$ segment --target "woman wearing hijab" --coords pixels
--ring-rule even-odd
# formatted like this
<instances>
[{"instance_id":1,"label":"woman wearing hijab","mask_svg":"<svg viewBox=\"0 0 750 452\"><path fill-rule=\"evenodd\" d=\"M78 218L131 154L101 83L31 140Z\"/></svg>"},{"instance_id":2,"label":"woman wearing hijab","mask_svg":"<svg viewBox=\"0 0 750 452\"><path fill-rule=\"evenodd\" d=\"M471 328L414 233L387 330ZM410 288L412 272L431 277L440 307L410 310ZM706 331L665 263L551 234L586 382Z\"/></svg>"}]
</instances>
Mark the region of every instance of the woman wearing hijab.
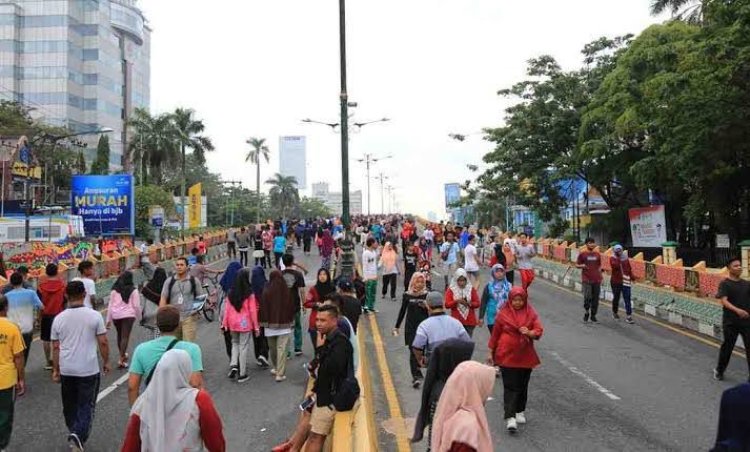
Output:
<instances>
[{"instance_id":1,"label":"woman wearing hijab","mask_svg":"<svg viewBox=\"0 0 750 452\"><path fill-rule=\"evenodd\" d=\"M507 281L504 267L500 264L494 264L491 270L490 280L485 287L481 298L480 315L479 324L481 325L485 321L491 335L493 329L497 313L507 301L512 285Z\"/></svg>"},{"instance_id":2,"label":"woman wearing hijab","mask_svg":"<svg viewBox=\"0 0 750 452\"><path fill-rule=\"evenodd\" d=\"M421 252L420 248L417 242L414 242L413 245L405 247L404 262L404 290L408 290L408 287L411 282L411 278L417 270Z\"/></svg>"},{"instance_id":3,"label":"woman wearing hijab","mask_svg":"<svg viewBox=\"0 0 750 452\"><path fill-rule=\"evenodd\" d=\"M534 347L534 341L540 339L543 333L543 327L537 313L528 301L526 291L520 287L513 287L509 295L509 300L498 312L492 334L488 344L489 350L488 363L501 368L504 390L504 415L507 430L512 433L516 432L519 424L526 424L525 412L527 401L529 380L533 369L539 365L540 361Z\"/></svg>"},{"instance_id":4,"label":"woman wearing hijab","mask_svg":"<svg viewBox=\"0 0 750 452\"><path fill-rule=\"evenodd\" d=\"M106 318L106 324L109 329L114 322L117 333L117 341L120 359L119 357L118 368L124 368L128 367L128 351L129 340L133 325L136 319L140 321L142 313L140 303L140 297L133 281L133 274L129 271L125 271L118 278L112 287Z\"/></svg>"},{"instance_id":5,"label":"woman wearing hijab","mask_svg":"<svg viewBox=\"0 0 750 452\"><path fill-rule=\"evenodd\" d=\"M320 253L322 258L322 262L321 267L326 269L330 269L331 264L331 260L334 249L334 241L332 237L331 232L329 229L324 230L321 240Z\"/></svg>"},{"instance_id":6,"label":"woman wearing hijab","mask_svg":"<svg viewBox=\"0 0 750 452\"><path fill-rule=\"evenodd\" d=\"M266 338L264 329L261 325L259 335L253 335L254 354L256 359L256 364L260 367L266 368L270 366L268 359L269 355L269 348L267 338ZM257 266L252 270L251 281L252 289L255 299L258 304L259 320L260 318L260 302L262 294L267 282L263 266Z\"/></svg>"},{"instance_id":7,"label":"woman wearing hijab","mask_svg":"<svg viewBox=\"0 0 750 452\"><path fill-rule=\"evenodd\" d=\"M429 426L430 430L427 442L431 442L432 430L432 423L437 405L444 387L447 381L453 372L460 363L471 360L475 345L473 342L468 342L461 339L449 339L437 346L430 357L422 392L420 409L416 419L412 442L420 442L424 435L424 429Z\"/></svg>"},{"instance_id":8,"label":"woman wearing hijab","mask_svg":"<svg viewBox=\"0 0 750 452\"><path fill-rule=\"evenodd\" d=\"M237 273L244 267L238 261L232 261L227 266L219 282L223 295L219 299L219 318L223 319L225 314L226 304L226 295L229 294L233 285L236 280ZM224 338L226 352L231 364L232 341L230 332L222 326L221 328Z\"/></svg>"},{"instance_id":9,"label":"woman wearing hijab","mask_svg":"<svg viewBox=\"0 0 750 452\"><path fill-rule=\"evenodd\" d=\"M471 337L478 322L475 310L480 307L480 300L476 290L472 285L468 278L467 273L463 268L458 268L455 272L450 286L445 294L445 308L451 310L452 317L460 321L468 333Z\"/></svg>"},{"instance_id":10,"label":"woman wearing hijab","mask_svg":"<svg viewBox=\"0 0 750 452\"><path fill-rule=\"evenodd\" d=\"M337 291L327 268L320 268L317 275L316 284L307 292L303 307L311 310L309 317L308 332L310 336L313 348L316 349L317 331L316 323L317 315L317 308L324 303L329 296Z\"/></svg>"},{"instance_id":11,"label":"woman wearing hijab","mask_svg":"<svg viewBox=\"0 0 750 452\"><path fill-rule=\"evenodd\" d=\"M296 309L289 290L280 270L273 270L270 275L270 279L261 296L260 311L260 323L265 329L265 334L268 340L271 360L273 367L271 373L275 375L276 382L282 382L286 380L285 371L287 354L286 349L294 322Z\"/></svg>"},{"instance_id":12,"label":"woman wearing hijab","mask_svg":"<svg viewBox=\"0 0 750 452\"><path fill-rule=\"evenodd\" d=\"M382 278L383 282L382 291L382 298L385 299L388 291L388 287L390 286L390 290L391 300L395 302L396 287L397 277L399 273L398 262L398 256L391 242L386 242L383 249L378 266L382 268Z\"/></svg>"},{"instance_id":13,"label":"woman wearing hijab","mask_svg":"<svg viewBox=\"0 0 750 452\"><path fill-rule=\"evenodd\" d=\"M157 365L151 382L133 405L121 452L147 452L205 450L212 452L224 452L226 448L221 419L209 394L203 389L198 390L190 386L191 362L189 354L183 350L173 349L163 354Z\"/></svg>"},{"instance_id":14,"label":"woman wearing hijab","mask_svg":"<svg viewBox=\"0 0 750 452\"><path fill-rule=\"evenodd\" d=\"M506 270L506 278L511 285L515 284L514 283L514 273L516 266L516 260L514 251L513 246L513 239L509 238L505 238L503 241L502 252L505 258L505 262L504 266Z\"/></svg>"},{"instance_id":15,"label":"woman wearing hijab","mask_svg":"<svg viewBox=\"0 0 750 452\"><path fill-rule=\"evenodd\" d=\"M255 336L259 335L260 331L258 320L258 309L257 304L250 281L250 271L244 267L236 274L236 280L225 301L224 315L222 319L222 328L230 332L232 342L231 357L231 367L228 377L232 379L237 378L238 384L250 380L247 371L247 354L251 334Z\"/></svg>"},{"instance_id":16,"label":"woman wearing hijab","mask_svg":"<svg viewBox=\"0 0 750 452\"><path fill-rule=\"evenodd\" d=\"M489 426L484 405L492 393L495 380L494 369L474 361L465 361L458 365L447 381L438 403L433 422L432 441L432 450L436 452L490 452L494 450Z\"/></svg>"},{"instance_id":17,"label":"woman wearing hijab","mask_svg":"<svg viewBox=\"0 0 750 452\"><path fill-rule=\"evenodd\" d=\"M162 290L167 278L167 274L164 268L156 267L152 278L142 289L142 293L143 297L152 303L144 303L141 325L152 330L154 334L154 338L158 337L159 331L155 324L156 313L160 300Z\"/></svg>"},{"instance_id":18,"label":"woman wearing hijab","mask_svg":"<svg viewBox=\"0 0 750 452\"><path fill-rule=\"evenodd\" d=\"M403 294L402 303L395 326L393 330L393 335L398 336L402 321L406 318L404 337L409 356L410 371L413 379L412 385L415 389L419 388L424 377L414 354L411 350L411 345L414 341L418 325L430 316L424 302L428 293L425 276L421 272L417 272L411 278L408 290Z\"/></svg>"}]
</instances>

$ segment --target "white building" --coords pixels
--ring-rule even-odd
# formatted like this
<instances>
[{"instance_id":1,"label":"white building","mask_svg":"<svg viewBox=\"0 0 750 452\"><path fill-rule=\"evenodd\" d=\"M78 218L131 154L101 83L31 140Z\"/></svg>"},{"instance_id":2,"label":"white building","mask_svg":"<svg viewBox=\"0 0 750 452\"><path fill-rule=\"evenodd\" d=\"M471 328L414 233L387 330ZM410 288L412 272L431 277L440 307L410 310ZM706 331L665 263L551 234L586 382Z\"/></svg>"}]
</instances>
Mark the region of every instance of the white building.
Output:
<instances>
[{"instance_id":1,"label":"white building","mask_svg":"<svg viewBox=\"0 0 750 452\"><path fill-rule=\"evenodd\" d=\"M322 201L335 215L341 215L343 211L342 202L342 192L329 192L329 184L325 182L312 183L312 197ZM361 189L356 191L350 191L349 204L350 215L358 215L362 213L362 193Z\"/></svg>"},{"instance_id":2,"label":"white building","mask_svg":"<svg viewBox=\"0 0 750 452\"><path fill-rule=\"evenodd\" d=\"M296 178L297 182L297 187L300 191L307 189L306 178L306 136L281 136L279 142L279 173L284 176L292 176Z\"/></svg>"}]
</instances>

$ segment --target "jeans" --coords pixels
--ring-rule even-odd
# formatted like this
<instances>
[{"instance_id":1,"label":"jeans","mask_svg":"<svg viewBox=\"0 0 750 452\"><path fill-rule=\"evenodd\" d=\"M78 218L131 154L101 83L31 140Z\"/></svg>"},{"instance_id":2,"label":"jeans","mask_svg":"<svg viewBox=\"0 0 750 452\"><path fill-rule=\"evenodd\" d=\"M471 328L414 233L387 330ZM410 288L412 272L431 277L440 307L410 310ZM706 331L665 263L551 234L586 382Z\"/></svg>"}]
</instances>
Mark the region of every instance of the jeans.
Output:
<instances>
[{"instance_id":1,"label":"jeans","mask_svg":"<svg viewBox=\"0 0 750 452\"><path fill-rule=\"evenodd\" d=\"M311 250L311 239L304 239L303 242L303 250L305 254L309 254Z\"/></svg>"},{"instance_id":2,"label":"jeans","mask_svg":"<svg viewBox=\"0 0 750 452\"><path fill-rule=\"evenodd\" d=\"M620 296L622 296L624 303L627 317L632 315L631 290L631 286L625 286L622 284L613 284L611 285L613 296L612 309L614 314L618 314L619 308Z\"/></svg>"},{"instance_id":3,"label":"jeans","mask_svg":"<svg viewBox=\"0 0 750 452\"><path fill-rule=\"evenodd\" d=\"M277 269L280 269L281 257L282 259L283 253L281 252L274 252L275 261L275 265Z\"/></svg>"},{"instance_id":4,"label":"jeans","mask_svg":"<svg viewBox=\"0 0 750 452\"><path fill-rule=\"evenodd\" d=\"M738 336L742 337L745 349L746 357L748 365L748 372L750 377L750 326L731 324L723 324L723 332L724 340L720 349L719 358L716 370L720 373L723 374L729 363L731 356L737 341Z\"/></svg>"},{"instance_id":5,"label":"jeans","mask_svg":"<svg viewBox=\"0 0 750 452\"><path fill-rule=\"evenodd\" d=\"M25 345L24 356L24 367L26 367L26 363L28 362L29 352L30 354L30 349L33 339L33 332L28 332L30 333L22 333L22 337Z\"/></svg>"},{"instance_id":6,"label":"jeans","mask_svg":"<svg viewBox=\"0 0 750 452\"><path fill-rule=\"evenodd\" d=\"M302 350L303 344L302 324L301 319L301 312L298 311L295 315L293 328L294 344L294 351L296 352Z\"/></svg>"},{"instance_id":7,"label":"jeans","mask_svg":"<svg viewBox=\"0 0 750 452\"><path fill-rule=\"evenodd\" d=\"M89 436L94 418L96 404L100 381L100 374L96 374L88 377L61 376L61 388L64 418L67 428L70 433L75 433L84 444Z\"/></svg>"},{"instance_id":8,"label":"jeans","mask_svg":"<svg viewBox=\"0 0 750 452\"><path fill-rule=\"evenodd\" d=\"M390 286L390 295L392 299L395 299L396 294L397 276L399 275L395 274L384 274L382 277L383 283L382 292L382 296L385 297L388 291L388 287Z\"/></svg>"},{"instance_id":9,"label":"jeans","mask_svg":"<svg viewBox=\"0 0 750 452\"><path fill-rule=\"evenodd\" d=\"M13 386L6 389L0 390L0 450L5 450L9 443L11 438L14 414L15 394L15 387Z\"/></svg>"},{"instance_id":10,"label":"jeans","mask_svg":"<svg viewBox=\"0 0 750 452\"><path fill-rule=\"evenodd\" d=\"M264 259L263 264L264 268L272 269L271 253L270 250L264 250Z\"/></svg>"},{"instance_id":11,"label":"jeans","mask_svg":"<svg viewBox=\"0 0 750 452\"><path fill-rule=\"evenodd\" d=\"M248 248L246 247L241 247L243 248L239 248L240 260L240 262L243 267L249 265L248 254Z\"/></svg>"},{"instance_id":12,"label":"jeans","mask_svg":"<svg viewBox=\"0 0 750 452\"><path fill-rule=\"evenodd\" d=\"M122 319L114 319L113 322L115 326L117 334L117 341L119 353L120 357L123 358L127 352L130 336L135 319L136 318L124 318Z\"/></svg>"},{"instance_id":13,"label":"jeans","mask_svg":"<svg viewBox=\"0 0 750 452\"><path fill-rule=\"evenodd\" d=\"M254 335L251 337L253 338L254 354L257 361L261 356L267 359L269 355L269 347L267 339L265 336L263 328L260 328L260 333L257 337Z\"/></svg>"},{"instance_id":14,"label":"jeans","mask_svg":"<svg viewBox=\"0 0 750 452\"><path fill-rule=\"evenodd\" d=\"M582 283L584 300L584 308L586 312L591 312L591 316L595 317L598 311L599 302L601 285L600 283L587 283Z\"/></svg>"},{"instance_id":15,"label":"jeans","mask_svg":"<svg viewBox=\"0 0 750 452\"><path fill-rule=\"evenodd\" d=\"M528 369L503 367L501 369L504 391L504 419L514 418L517 413L525 412L528 396L528 387L532 370Z\"/></svg>"},{"instance_id":16,"label":"jeans","mask_svg":"<svg viewBox=\"0 0 750 452\"><path fill-rule=\"evenodd\" d=\"M232 259L236 259L236 242L232 241L228 241L230 242L227 242L227 254L228 258Z\"/></svg>"},{"instance_id":17,"label":"jeans","mask_svg":"<svg viewBox=\"0 0 750 452\"><path fill-rule=\"evenodd\" d=\"M249 347L250 337L252 333L248 332L230 332L232 341L231 358L231 366L239 369L239 376L247 376L247 354Z\"/></svg>"},{"instance_id":18,"label":"jeans","mask_svg":"<svg viewBox=\"0 0 750 452\"><path fill-rule=\"evenodd\" d=\"M271 364L275 368L277 377L284 376L287 357L287 354L286 350L289 339L289 334L284 334L284 335L268 337L268 339Z\"/></svg>"},{"instance_id":19,"label":"jeans","mask_svg":"<svg viewBox=\"0 0 750 452\"><path fill-rule=\"evenodd\" d=\"M370 311L374 310L377 291L377 280L375 279L365 281L365 292L366 296L365 309Z\"/></svg>"}]
</instances>

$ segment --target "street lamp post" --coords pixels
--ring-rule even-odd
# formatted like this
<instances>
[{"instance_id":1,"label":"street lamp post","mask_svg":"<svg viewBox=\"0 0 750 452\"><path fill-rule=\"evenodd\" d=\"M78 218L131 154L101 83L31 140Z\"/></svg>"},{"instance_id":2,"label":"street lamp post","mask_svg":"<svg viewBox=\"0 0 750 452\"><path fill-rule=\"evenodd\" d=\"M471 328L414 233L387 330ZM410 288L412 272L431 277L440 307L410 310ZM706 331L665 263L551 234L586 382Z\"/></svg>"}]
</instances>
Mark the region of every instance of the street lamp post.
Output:
<instances>
[{"instance_id":1,"label":"street lamp post","mask_svg":"<svg viewBox=\"0 0 750 452\"><path fill-rule=\"evenodd\" d=\"M373 157L373 154L369 153L366 153L364 158L358 160L358 162L365 162L366 166L367 190L367 209L368 217L371 213L370 208L371 193L370 186L370 168L372 163L376 163L381 160L392 158L392 155L388 155L384 157ZM359 123L360 127L366 123ZM368 123L378 122L376 121L372 121Z\"/></svg>"}]
</instances>

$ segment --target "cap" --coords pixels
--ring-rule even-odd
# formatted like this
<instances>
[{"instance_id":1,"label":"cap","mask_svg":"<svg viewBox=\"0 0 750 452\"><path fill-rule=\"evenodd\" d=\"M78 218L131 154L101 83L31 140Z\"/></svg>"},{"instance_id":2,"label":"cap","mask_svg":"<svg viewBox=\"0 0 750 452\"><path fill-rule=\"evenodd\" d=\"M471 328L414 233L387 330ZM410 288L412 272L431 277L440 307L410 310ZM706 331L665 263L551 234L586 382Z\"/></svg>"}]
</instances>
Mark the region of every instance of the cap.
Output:
<instances>
[{"instance_id":1,"label":"cap","mask_svg":"<svg viewBox=\"0 0 750 452\"><path fill-rule=\"evenodd\" d=\"M347 278L346 278L339 280L338 285L339 289L340 289L344 291L350 291L353 289L353 285L351 280Z\"/></svg>"},{"instance_id":2,"label":"cap","mask_svg":"<svg viewBox=\"0 0 750 452\"><path fill-rule=\"evenodd\" d=\"M500 265L499 263L492 266L492 272L499 270L501 270L505 271L505 267L501 264Z\"/></svg>"},{"instance_id":3,"label":"cap","mask_svg":"<svg viewBox=\"0 0 750 452\"><path fill-rule=\"evenodd\" d=\"M441 293L436 291L432 291L427 294L425 302L429 308L443 308L443 297Z\"/></svg>"},{"instance_id":4,"label":"cap","mask_svg":"<svg viewBox=\"0 0 750 452\"><path fill-rule=\"evenodd\" d=\"M615 252L622 251L623 251L623 249L622 245L618 244L616 245L615 245L613 249Z\"/></svg>"}]
</instances>

